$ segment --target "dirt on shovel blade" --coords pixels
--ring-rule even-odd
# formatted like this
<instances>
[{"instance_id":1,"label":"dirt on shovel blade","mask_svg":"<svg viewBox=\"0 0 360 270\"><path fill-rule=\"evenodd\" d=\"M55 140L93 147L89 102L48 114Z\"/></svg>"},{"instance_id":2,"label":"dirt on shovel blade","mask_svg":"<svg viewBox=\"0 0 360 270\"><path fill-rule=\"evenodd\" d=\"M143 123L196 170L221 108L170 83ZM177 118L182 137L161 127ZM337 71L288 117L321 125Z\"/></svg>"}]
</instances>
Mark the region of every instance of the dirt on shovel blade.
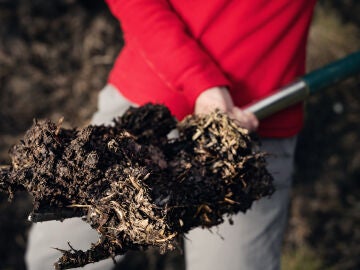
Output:
<instances>
[{"instance_id":1,"label":"dirt on shovel blade","mask_svg":"<svg viewBox=\"0 0 360 270\"><path fill-rule=\"evenodd\" d=\"M238 127L231 119L219 112L203 116L189 116L178 124L165 106L148 104L138 108L131 108L122 117L115 119L113 126L89 126L79 129L65 129L61 127L61 120L58 124L48 121L35 121L22 140L10 150L12 165L0 167L0 189L12 197L15 191L25 190L32 194L34 213L55 213L56 219L66 218L62 214L64 209L73 216L82 216L100 235L99 241L86 251L77 250L69 245L69 250L61 250L62 256L56 264L57 269L65 269L84 265L133 250L142 250L152 246L158 247L162 252L173 249L177 246L177 237L196 227L210 227L222 223L224 219L240 211L244 212L251 207L253 201L272 194L274 190L272 177L266 169L265 154L257 150L247 131ZM180 136L171 140L166 135L176 127Z\"/></svg>"}]
</instances>

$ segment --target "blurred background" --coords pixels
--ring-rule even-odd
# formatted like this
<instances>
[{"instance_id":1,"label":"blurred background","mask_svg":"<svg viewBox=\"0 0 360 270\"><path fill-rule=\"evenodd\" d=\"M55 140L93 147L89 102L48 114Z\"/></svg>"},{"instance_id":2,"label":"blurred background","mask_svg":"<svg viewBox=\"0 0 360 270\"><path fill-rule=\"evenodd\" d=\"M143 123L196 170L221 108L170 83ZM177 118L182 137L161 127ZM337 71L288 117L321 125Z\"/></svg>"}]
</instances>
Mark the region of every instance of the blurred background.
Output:
<instances>
[{"instance_id":1,"label":"blurred background","mask_svg":"<svg viewBox=\"0 0 360 270\"><path fill-rule=\"evenodd\" d=\"M113 62L123 43L118 23L111 15L102 0L0 0L0 164L9 164L8 149L20 139L31 125L34 118L46 118L55 121L64 116L64 127L85 126L96 108L97 93L105 84ZM360 269L360 79L359 75L310 98L306 104L307 117L305 128L300 135L296 156L296 172L282 262L284 270L309 269ZM308 53L308 71L360 49L360 0L319 0L310 33ZM31 205L31 199L25 194L18 194L11 204L4 195L0 194L0 270L25 270L23 257L30 223L26 221ZM183 269L182 259L179 253L159 256L152 252L145 254L131 253L118 269L178 270Z\"/></svg>"}]
</instances>

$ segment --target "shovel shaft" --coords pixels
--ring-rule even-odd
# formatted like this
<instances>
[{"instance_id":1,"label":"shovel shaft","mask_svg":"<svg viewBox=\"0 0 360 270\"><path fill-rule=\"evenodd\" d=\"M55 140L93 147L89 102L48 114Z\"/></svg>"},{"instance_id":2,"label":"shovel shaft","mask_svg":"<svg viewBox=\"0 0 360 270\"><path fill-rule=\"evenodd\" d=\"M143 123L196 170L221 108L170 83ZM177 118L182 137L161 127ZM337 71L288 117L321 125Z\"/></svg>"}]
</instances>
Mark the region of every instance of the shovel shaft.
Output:
<instances>
[{"instance_id":1,"label":"shovel shaft","mask_svg":"<svg viewBox=\"0 0 360 270\"><path fill-rule=\"evenodd\" d=\"M293 83L281 89L275 93L263 99L256 102L245 108L245 111L251 112L255 114L257 118L261 120L293 104L295 104L305 99L309 94L309 90L306 84L302 79L298 81Z\"/></svg>"},{"instance_id":2,"label":"shovel shaft","mask_svg":"<svg viewBox=\"0 0 360 270\"><path fill-rule=\"evenodd\" d=\"M360 50L346 57L331 63L302 77L297 81L282 88L274 94L271 95L246 107L245 110L253 113L261 120L281 110L306 99L310 95L350 77L360 73Z\"/></svg>"}]
</instances>

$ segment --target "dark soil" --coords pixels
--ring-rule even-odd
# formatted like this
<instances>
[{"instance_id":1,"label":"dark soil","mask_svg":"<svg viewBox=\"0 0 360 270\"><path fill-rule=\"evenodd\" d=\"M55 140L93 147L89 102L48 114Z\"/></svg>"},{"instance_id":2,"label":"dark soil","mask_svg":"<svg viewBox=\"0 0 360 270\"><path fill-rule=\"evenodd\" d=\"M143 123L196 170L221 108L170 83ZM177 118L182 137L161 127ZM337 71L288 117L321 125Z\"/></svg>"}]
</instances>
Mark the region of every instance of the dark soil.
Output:
<instances>
[{"instance_id":1,"label":"dark soil","mask_svg":"<svg viewBox=\"0 0 360 270\"><path fill-rule=\"evenodd\" d=\"M12 197L16 191L27 190L33 198L34 212L40 217L41 213L58 213L57 219L63 219L61 211L65 208L69 213L73 208L73 216L86 216L86 220L101 236L98 242L87 251L78 251L71 247L70 251L65 251L57 264L55 269L65 269L80 266L133 250L143 250L149 247L158 247L161 252L172 250L179 245L175 239L195 227L210 227L223 223L225 214L230 217L240 211L244 212L251 207L252 202L273 193L272 176L266 171L265 154L255 151L254 143L246 130L240 128L225 115L218 112L205 116L189 116L177 125L179 137L167 140L167 134L177 126L167 107L149 104L141 107L129 109L123 116L115 119L114 126L90 126L80 129L65 129L50 121L36 121L20 142L11 149L11 165L0 169L0 188ZM143 123L155 123L150 125Z\"/></svg>"},{"instance_id":2,"label":"dark soil","mask_svg":"<svg viewBox=\"0 0 360 270\"><path fill-rule=\"evenodd\" d=\"M0 164L11 164L8 150L22 138L33 122L33 118L47 118L56 123L64 116L63 128L86 126L96 107L96 95L105 84L108 73L122 45L121 31L116 20L112 18L102 0L56 0L50 1L0 0L0 152ZM359 93L360 79L356 78L311 98L307 105L307 118L306 125L299 138L296 162L295 184L290 217L290 226L287 234L286 249L294 249L305 244L313 248L325 263L325 269L360 269L359 255L360 251L359 207L360 197L360 144L360 98ZM0 194L0 225L2 245L0 245L0 269L17 270L25 269L23 258L30 223L25 220L32 209L31 198L21 191L12 203L7 203L7 196ZM360 6L357 0L343 1L322 1L326 6L319 5L318 9L328 13L333 7L339 13L343 23L332 41L311 47L309 61L311 67L319 66L355 50L360 49L359 34L358 30L353 31L354 35L340 35L350 27L357 29L360 25L358 13ZM161 255L152 250L146 253L129 253L126 260L120 263L119 269L183 269L183 259L179 253ZM311 41L316 43L320 36L314 36Z\"/></svg>"}]
</instances>

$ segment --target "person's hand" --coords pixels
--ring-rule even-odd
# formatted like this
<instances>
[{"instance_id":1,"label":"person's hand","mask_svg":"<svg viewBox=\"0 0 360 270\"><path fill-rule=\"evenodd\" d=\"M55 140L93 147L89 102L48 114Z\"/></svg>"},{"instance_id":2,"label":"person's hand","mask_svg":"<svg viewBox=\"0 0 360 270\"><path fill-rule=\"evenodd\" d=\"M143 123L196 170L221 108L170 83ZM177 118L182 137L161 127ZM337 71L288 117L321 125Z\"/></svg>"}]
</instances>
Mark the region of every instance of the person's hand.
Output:
<instances>
[{"instance_id":1,"label":"person's hand","mask_svg":"<svg viewBox=\"0 0 360 270\"><path fill-rule=\"evenodd\" d=\"M232 99L227 88L225 87L213 87L206 90L200 94L196 100L195 105L195 114L207 114L213 112L216 108L223 112L227 112L227 113L231 112L234 106Z\"/></svg>"},{"instance_id":2,"label":"person's hand","mask_svg":"<svg viewBox=\"0 0 360 270\"><path fill-rule=\"evenodd\" d=\"M246 112L235 106L229 93L228 89L225 87L213 87L206 90L200 94L195 103L195 114L207 114L217 109L228 114L232 118L236 121L239 126L247 129L250 131L255 131L260 123L253 113Z\"/></svg>"}]
</instances>

